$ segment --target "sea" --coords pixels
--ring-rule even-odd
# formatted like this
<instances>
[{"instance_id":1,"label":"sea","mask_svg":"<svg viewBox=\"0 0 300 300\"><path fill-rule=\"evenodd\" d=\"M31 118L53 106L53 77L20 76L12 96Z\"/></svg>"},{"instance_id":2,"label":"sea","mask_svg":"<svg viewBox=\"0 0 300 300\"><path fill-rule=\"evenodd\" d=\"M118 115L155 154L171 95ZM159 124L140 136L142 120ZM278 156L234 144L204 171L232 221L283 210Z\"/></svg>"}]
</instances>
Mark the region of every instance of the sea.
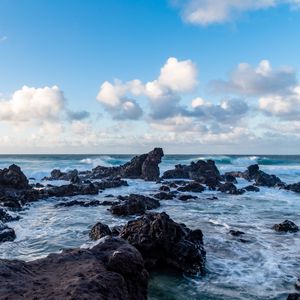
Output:
<instances>
[{"instance_id":1,"label":"sea","mask_svg":"<svg viewBox=\"0 0 300 300\"><path fill-rule=\"evenodd\" d=\"M198 195L198 199L183 202L178 200L161 201L161 207L155 211L165 211L172 219L193 229L200 228L204 234L204 244L207 252L206 275L192 277L167 273L152 273L149 285L149 300L270 300L285 300L289 292L294 292L294 284L300 275L300 233L278 233L271 229L273 225L288 219L300 225L300 194L274 188L260 187L260 192L248 192L242 195L230 195L208 190ZM0 244L0 259L18 259L29 261L44 257L50 253L57 253L67 248L84 247L91 245L88 234L92 226L99 221L110 226L125 224L129 220L136 217L114 217L105 206L93 207L54 207L57 203L71 200L71 198L51 198L33 203L20 212L11 212L19 215L22 219L8 224L15 230L17 237L15 241ZM300 182L300 156L210 155L165 155L160 166L161 173L172 168L177 164L185 164L202 159L213 159L221 173L229 171L244 171L248 165L258 163L261 170L280 177L286 183ZM0 155L0 169L7 167L13 163L19 165L32 183L41 182L42 178L49 175L52 169L58 168L64 171L75 169L82 171L92 169L98 165L113 166L122 164L131 159L134 155ZM83 200L107 200L106 195L111 194L115 196L136 193L148 195L157 192L159 186L154 182L147 182L140 180L128 180L129 186L106 190L98 195L78 196L72 198ZM245 232L242 241L228 234L231 229ZM250 184L243 179L239 179L237 186L242 187ZM54 181L50 184L65 184L65 182ZM217 200L208 200L213 196L217 196Z\"/></svg>"}]
</instances>

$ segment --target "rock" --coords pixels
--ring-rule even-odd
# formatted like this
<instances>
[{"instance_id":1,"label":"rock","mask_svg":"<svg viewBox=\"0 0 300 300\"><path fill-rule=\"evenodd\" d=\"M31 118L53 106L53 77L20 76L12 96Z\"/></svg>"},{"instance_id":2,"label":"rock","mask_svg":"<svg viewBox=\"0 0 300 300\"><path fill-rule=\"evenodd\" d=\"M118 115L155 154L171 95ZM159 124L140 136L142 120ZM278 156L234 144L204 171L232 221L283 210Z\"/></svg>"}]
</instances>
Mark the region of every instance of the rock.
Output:
<instances>
[{"instance_id":1,"label":"rock","mask_svg":"<svg viewBox=\"0 0 300 300\"><path fill-rule=\"evenodd\" d=\"M0 208L0 221L6 223L4 222L9 222L19 220L19 217L13 217L4 210L5 209Z\"/></svg>"},{"instance_id":2,"label":"rock","mask_svg":"<svg viewBox=\"0 0 300 300\"><path fill-rule=\"evenodd\" d=\"M126 180L120 180L122 179L118 177L110 179L106 180L105 180L98 182L93 182L93 183L97 188L102 190L111 188L115 188L123 186L128 186L128 184Z\"/></svg>"},{"instance_id":3,"label":"rock","mask_svg":"<svg viewBox=\"0 0 300 300\"><path fill-rule=\"evenodd\" d=\"M228 173L224 175L225 182L228 182L236 184L237 182L236 178L231 174L228 174Z\"/></svg>"},{"instance_id":4,"label":"rock","mask_svg":"<svg viewBox=\"0 0 300 300\"><path fill-rule=\"evenodd\" d=\"M275 224L273 227L274 230L278 232L295 232L299 231L299 227L296 224L289 220L285 220L285 221L279 224Z\"/></svg>"},{"instance_id":5,"label":"rock","mask_svg":"<svg viewBox=\"0 0 300 300\"><path fill-rule=\"evenodd\" d=\"M294 191L292 192L300 193L300 182L297 183L293 184L290 184L285 187L286 190Z\"/></svg>"},{"instance_id":6,"label":"rock","mask_svg":"<svg viewBox=\"0 0 300 300\"><path fill-rule=\"evenodd\" d=\"M97 240L105 236L110 235L111 235L111 231L107 225L100 222L97 222L92 228L89 234L89 237L93 240Z\"/></svg>"},{"instance_id":7,"label":"rock","mask_svg":"<svg viewBox=\"0 0 300 300\"><path fill-rule=\"evenodd\" d=\"M295 288L298 290L300 290L300 279L299 277L295 284Z\"/></svg>"},{"instance_id":8,"label":"rock","mask_svg":"<svg viewBox=\"0 0 300 300\"><path fill-rule=\"evenodd\" d=\"M57 169L51 170L50 177L45 177L41 180L59 180L72 181L70 182L76 184L80 183L80 179L78 176L79 172L75 169L67 172L61 172L61 170Z\"/></svg>"},{"instance_id":9,"label":"rock","mask_svg":"<svg viewBox=\"0 0 300 300\"><path fill-rule=\"evenodd\" d=\"M51 196L62 197L80 195L86 195L90 194L93 195L98 194L98 188L93 184L85 184L79 185L67 184L69 185L64 185L55 187L47 188L45 191L46 195Z\"/></svg>"},{"instance_id":10,"label":"rock","mask_svg":"<svg viewBox=\"0 0 300 300\"><path fill-rule=\"evenodd\" d=\"M190 183L189 183L184 186L178 188L177 190L181 192L189 192L200 193L204 191L205 189L206 188L199 183L197 182L192 182Z\"/></svg>"},{"instance_id":11,"label":"rock","mask_svg":"<svg viewBox=\"0 0 300 300\"><path fill-rule=\"evenodd\" d=\"M245 234L246 233L238 230L230 230L229 233L231 235L237 237Z\"/></svg>"},{"instance_id":12,"label":"rock","mask_svg":"<svg viewBox=\"0 0 300 300\"><path fill-rule=\"evenodd\" d=\"M4 223L0 222L0 243L8 241L13 241L16 237L15 231L11 228L10 228L6 225ZM1 296L1 292L0 294Z\"/></svg>"},{"instance_id":13,"label":"rock","mask_svg":"<svg viewBox=\"0 0 300 300\"><path fill-rule=\"evenodd\" d=\"M249 185L249 186L244 187L241 189L251 192L258 192L261 190L259 188L253 185Z\"/></svg>"},{"instance_id":14,"label":"rock","mask_svg":"<svg viewBox=\"0 0 300 300\"><path fill-rule=\"evenodd\" d=\"M298 293L291 293L293 294L289 294L287 300L300 300L300 294Z\"/></svg>"},{"instance_id":15,"label":"rock","mask_svg":"<svg viewBox=\"0 0 300 300\"><path fill-rule=\"evenodd\" d=\"M111 213L115 215L124 216L128 215L141 214L145 213L146 210L150 210L156 208L158 208L160 205L159 201L155 199L141 195L133 194L128 195L130 196L124 197L117 197L123 201L123 202L119 204L113 204L110 209Z\"/></svg>"},{"instance_id":16,"label":"rock","mask_svg":"<svg viewBox=\"0 0 300 300\"><path fill-rule=\"evenodd\" d=\"M218 200L218 197L214 196L210 197L205 198L208 200Z\"/></svg>"},{"instance_id":17,"label":"rock","mask_svg":"<svg viewBox=\"0 0 300 300\"><path fill-rule=\"evenodd\" d=\"M98 206L103 205L103 202L102 202L98 200L84 201L77 200L73 200L71 201L59 203L55 205L56 208L63 207L79 206L84 207Z\"/></svg>"},{"instance_id":18,"label":"rock","mask_svg":"<svg viewBox=\"0 0 300 300\"><path fill-rule=\"evenodd\" d=\"M172 200L175 196L171 193L164 192L160 192L156 194L155 193L154 197L160 200Z\"/></svg>"},{"instance_id":19,"label":"rock","mask_svg":"<svg viewBox=\"0 0 300 300\"><path fill-rule=\"evenodd\" d=\"M147 295L148 273L144 267L143 259L139 251L123 240L116 238L108 238L91 249L80 249L66 250L58 254L50 254L48 257L30 262L2 260L0 262L0 291L1 299L25 299L30 300L63 299L67 300L76 299L83 299L90 300L99 299L114 300L118 299L123 300L147 300Z\"/></svg>"},{"instance_id":20,"label":"rock","mask_svg":"<svg viewBox=\"0 0 300 300\"><path fill-rule=\"evenodd\" d=\"M188 194L183 194L185 195L181 195L177 198L182 201L186 201L192 199L197 199L197 196L190 195Z\"/></svg>"},{"instance_id":21,"label":"rock","mask_svg":"<svg viewBox=\"0 0 300 300\"><path fill-rule=\"evenodd\" d=\"M230 182L225 182L227 183L221 184L219 185L218 190L219 191L223 193L226 193L234 195L240 195L244 193L246 191L242 189L237 189L237 188L234 184Z\"/></svg>"},{"instance_id":22,"label":"rock","mask_svg":"<svg viewBox=\"0 0 300 300\"><path fill-rule=\"evenodd\" d=\"M119 176L123 178L138 179L143 179L147 181L155 181L159 179L159 168L158 166L164 154L162 148L156 148L147 154L143 154L135 157L129 162L121 166L115 167L108 167L98 166L94 168L89 176L93 179L98 179L110 177Z\"/></svg>"},{"instance_id":23,"label":"rock","mask_svg":"<svg viewBox=\"0 0 300 300\"><path fill-rule=\"evenodd\" d=\"M209 188L214 189L221 179L222 179L220 175L219 171L215 165L215 162L211 160L203 161L205 160L200 160L196 162L193 162L189 165L175 165L175 169L166 171L163 175L163 179L190 179L195 180L203 184L206 184Z\"/></svg>"},{"instance_id":24,"label":"rock","mask_svg":"<svg viewBox=\"0 0 300 300\"><path fill-rule=\"evenodd\" d=\"M203 274L205 267L205 251L203 245L203 235L201 230L191 230L183 224L179 224L173 221L165 212L161 213L148 213L137 219L128 222L122 229L120 233L120 237L126 240L140 251L144 258L147 268L160 268L164 266L171 267L189 274Z\"/></svg>"},{"instance_id":25,"label":"rock","mask_svg":"<svg viewBox=\"0 0 300 300\"><path fill-rule=\"evenodd\" d=\"M77 175L76 175L74 176L70 179L70 182L73 184L81 184L82 182L81 178Z\"/></svg>"},{"instance_id":26,"label":"rock","mask_svg":"<svg viewBox=\"0 0 300 300\"><path fill-rule=\"evenodd\" d=\"M158 189L161 191L166 192L170 192L170 188L168 186L164 185L163 185Z\"/></svg>"},{"instance_id":27,"label":"rock","mask_svg":"<svg viewBox=\"0 0 300 300\"><path fill-rule=\"evenodd\" d=\"M24 174L21 170L19 166L18 166L14 164L8 167L8 169L6 168L2 170L0 168L0 188L5 189L5 188L9 188L18 190L23 189L28 189L29 185L28 180Z\"/></svg>"}]
</instances>

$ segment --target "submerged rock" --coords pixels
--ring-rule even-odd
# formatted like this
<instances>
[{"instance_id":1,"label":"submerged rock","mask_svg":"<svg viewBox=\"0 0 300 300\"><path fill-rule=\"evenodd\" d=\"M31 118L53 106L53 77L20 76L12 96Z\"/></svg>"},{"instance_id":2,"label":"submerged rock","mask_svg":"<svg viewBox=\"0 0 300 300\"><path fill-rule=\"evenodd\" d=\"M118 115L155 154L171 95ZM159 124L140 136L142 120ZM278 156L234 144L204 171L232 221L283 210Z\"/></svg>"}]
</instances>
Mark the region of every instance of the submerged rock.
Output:
<instances>
[{"instance_id":1,"label":"submerged rock","mask_svg":"<svg viewBox=\"0 0 300 300\"><path fill-rule=\"evenodd\" d=\"M78 206L85 207L98 206L103 205L103 202L102 202L98 200L85 201L81 200L71 200L73 201L69 201L56 204L55 207L65 207Z\"/></svg>"},{"instance_id":2,"label":"submerged rock","mask_svg":"<svg viewBox=\"0 0 300 300\"><path fill-rule=\"evenodd\" d=\"M7 260L0 260L0 291L1 299L26 299L30 300L63 299L69 300L74 299L83 299L90 300L99 299L114 300L118 299L123 300L147 300L148 273L144 267L144 261L137 249L133 247L123 240L116 238L108 238L104 242L97 245L91 249L80 249L66 250L59 254L51 254L45 258L29 262L15 260L11 261Z\"/></svg>"},{"instance_id":3,"label":"submerged rock","mask_svg":"<svg viewBox=\"0 0 300 300\"><path fill-rule=\"evenodd\" d=\"M123 197L117 197L122 200L122 203L117 204L113 204L109 210L113 213L111 214L122 216L138 214L143 214L147 210L158 208L160 205L159 201L155 199L141 195L135 194L130 194L129 196Z\"/></svg>"},{"instance_id":4,"label":"submerged rock","mask_svg":"<svg viewBox=\"0 0 300 300\"><path fill-rule=\"evenodd\" d=\"M14 229L11 228L6 225L0 221L0 243L3 242L9 241L13 241L16 237L16 235ZM0 294L1 296L1 292Z\"/></svg>"},{"instance_id":5,"label":"submerged rock","mask_svg":"<svg viewBox=\"0 0 300 300\"><path fill-rule=\"evenodd\" d=\"M161 213L148 213L137 219L128 222L122 229L120 233L120 237L126 240L140 251L143 256L148 268L159 268L165 266L171 267L190 274L204 273L205 265L205 251L203 245L203 235L201 230L191 230L183 224L179 224L173 221L165 212Z\"/></svg>"},{"instance_id":6,"label":"submerged rock","mask_svg":"<svg viewBox=\"0 0 300 300\"><path fill-rule=\"evenodd\" d=\"M285 221L279 224L275 224L273 227L274 230L278 232L295 232L299 231L299 227L296 224L289 220L285 220Z\"/></svg>"},{"instance_id":7,"label":"submerged rock","mask_svg":"<svg viewBox=\"0 0 300 300\"><path fill-rule=\"evenodd\" d=\"M298 293L291 293L293 294L289 294L287 300L300 300L300 294Z\"/></svg>"},{"instance_id":8,"label":"submerged rock","mask_svg":"<svg viewBox=\"0 0 300 300\"><path fill-rule=\"evenodd\" d=\"M182 201L186 201L192 199L196 199L199 197L188 194L183 194L185 195L181 195L177 198Z\"/></svg>"},{"instance_id":9,"label":"submerged rock","mask_svg":"<svg viewBox=\"0 0 300 300\"><path fill-rule=\"evenodd\" d=\"M225 182L224 184L220 184L218 188L218 192L219 191L223 193L226 193L234 195L240 195L244 193L246 191L242 189L238 189L233 183L229 182Z\"/></svg>"},{"instance_id":10,"label":"submerged rock","mask_svg":"<svg viewBox=\"0 0 300 300\"><path fill-rule=\"evenodd\" d=\"M300 182L292 184L290 184L285 186L285 189L288 190L298 193L300 193Z\"/></svg>"},{"instance_id":11,"label":"submerged rock","mask_svg":"<svg viewBox=\"0 0 300 300\"><path fill-rule=\"evenodd\" d=\"M181 192L189 192L200 193L204 191L205 189L206 188L199 183L197 182L190 182L183 186L178 188L177 190Z\"/></svg>"},{"instance_id":12,"label":"submerged rock","mask_svg":"<svg viewBox=\"0 0 300 300\"><path fill-rule=\"evenodd\" d=\"M4 222L9 222L19 220L19 217L14 217L12 216L4 210L5 209L0 208L0 221L6 223Z\"/></svg>"},{"instance_id":13,"label":"submerged rock","mask_svg":"<svg viewBox=\"0 0 300 300\"><path fill-rule=\"evenodd\" d=\"M160 200L171 200L175 197L173 193L167 192L160 192L156 194L155 193L154 197Z\"/></svg>"}]
</instances>

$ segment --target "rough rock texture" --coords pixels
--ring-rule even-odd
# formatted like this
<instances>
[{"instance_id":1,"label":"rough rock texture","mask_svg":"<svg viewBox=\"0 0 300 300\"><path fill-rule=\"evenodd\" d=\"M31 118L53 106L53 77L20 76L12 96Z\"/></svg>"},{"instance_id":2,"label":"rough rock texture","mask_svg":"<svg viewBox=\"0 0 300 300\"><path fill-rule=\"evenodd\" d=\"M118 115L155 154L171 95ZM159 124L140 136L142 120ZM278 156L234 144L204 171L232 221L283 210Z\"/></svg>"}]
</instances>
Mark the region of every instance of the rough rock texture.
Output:
<instances>
[{"instance_id":1,"label":"rough rock texture","mask_svg":"<svg viewBox=\"0 0 300 300\"><path fill-rule=\"evenodd\" d=\"M128 215L141 214L145 213L146 210L150 210L156 208L158 208L160 205L159 201L155 199L141 195L135 194L130 194L129 196L123 197L118 197L118 199L122 200L122 203L117 204L113 204L110 209L111 213L115 215L124 216Z\"/></svg>"},{"instance_id":2,"label":"rough rock texture","mask_svg":"<svg viewBox=\"0 0 300 300\"><path fill-rule=\"evenodd\" d=\"M183 192L189 192L200 193L204 191L205 189L206 188L199 183L197 182L190 182L192 183L187 183L187 184L183 186L178 188L177 190Z\"/></svg>"},{"instance_id":3,"label":"rough rock texture","mask_svg":"<svg viewBox=\"0 0 300 300\"><path fill-rule=\"evenodd\" d=\"M171 200L176 196L172 193L168 192L160 192L156 194L153 196L157 199L162 200Z\"/></svg>"},{"instance_id":4,"label":"rough rock texture","mask_svg":"<svg viewBox=\"0 0 300 300\"><path fill-rule=\"evenodd\" d=\"M190 274L204 273L205 265L205 251L203 245L203 235L201 230L191 230L183 224L179 224L173 221L165 212L161 213L148 213L137 219L128 222L122 229L120 233L120 237L126 240L140 251L144 258L146 264L148 268L152 268L166 266L171 267Z\"/></svg>"},{"instance_id":5,"label":"rough rock texture","mask_svg":"<svg viewBox=\"0 0 300 300\"><path fill-rule=\"evenodd\" d=\"M218 188L218 192L219 191L223 193L226 193L236 195L240 195L244 193L246 191L242 189L238 189L233 183L229 182L225 182L224 184L220 184Z\"/></svg>"},{"instance_id":6,"label":"rough rock texture","mask_svg":"<svg viewBox=\"0 0 300 300\"><path fill-rule=\"evenodd\" d=\"M185 195L181 195L177 198L182 201L186 201L192 199L197 199L197 196L195 196L188 194L183 194Z\"/></svg>"},{"instance_id":7,"label":"rough rock texture","mask_svg":"<svg viewBox=\"0 0 300 300\"><path fill-rule=\"evenodd\" d=\"M109 227L107 225L100 222L97 222L92 228L89 234L89 237L93 240L97 240L108 235L111 235L111 231Z\"/></svg>"},{"instance_id":8,"label":"rough rock texture","mask_svg":"<svg viewBox=\"0 0 300 300\"><path fill-rule=\"evenodd\" d=\"M19 217L13 217L3 209L1 207L0 210L0 221L6 223L4 222L9 222L14 221L19 219Z\"/></svg>"},{"instance_id":9,"label":"rough rock texture","mask_svg":"<svg viewBox=\"0 0 300 300\"><path fill-rule=\"evenodd\" d=\"M25 189L29 188L28 180L24 174L21 170L17 165L14 164L10 166L9 167L2 170L0 168L0 189L6 188L17 189L15 190Z\"/></svg>"},{"instance_id":10,"label":"rough rock texture","mask_svg":"<svg viewBox=\"0 0 300 300\"><path fill-rule=\"evenodd\" d=\"M300 182L292 184L290 184L285 186L285 189L288 190L298 193L300 193Z\"/></svg>"},{"instance_id":11,"label":"rough rock texture","mask_svg":"<svg viewBox=\"0 0 300 300\"><path fill-rule=\"evenodd\" d=\"M274 230L278 232L295 232L299 231L299 227L296 224L289 220L285 220L285 221L279 224L275 224L273 227Z\"/></svg>"},{"instance_id":12,"label":"rough rock texture","mask_svg":"<svg viewBox=\"0 0 300 300\"><path fill-rule=\"evenodd\" d=\"M166 171L163 175L163 179L190 179L198 181L203 184L205 184L211 188L215 188L221 179L220 173L216 166L214 161L210 160L205 161L200 159L198 162L193 162L189 165L175 165L175 169Z\"/></svg>"},{"instance_id":13,"label":"rough rock texture","mask_svg":"<svg viewBox=\"0 0 300 300\"><path fill-rule=\"evenodd\" d=\"M291 293L293 294L289 294L287 300L300 300L300 293Z\"/></svg>"},{"instance_id":14,"label":"rough rock texture","mask_svg":"<svg viewBox=\"0 0 300 300\"><path fill-rule=\"evenodd\" d=\"M98 194L98 190L97 186L91 183L90 184L86 184L78 185L71 184L53 187L47 188L49 189L44 190L44 195L49 196L63 197L70 196L81 195Z\"/></svg>"},{"instance_id":15,"label":"rough rock texture","mask_svg":"<svg viewBox=\"0 0 300 300\"><path fill-rule=\"evenodd\" d=\"M9 241L13 241L16 237L15 232L12 228L10 228L6 225L4 223L0 222L0 243L3 242ZM1 296L1 292L0 294Z\"/></svg>"},{"instance_id":16,"label":"rough rock texture","mask_svg":"<svg viewBox=\"0 0 300 300\"><path fill-rule=\"evenodd\" d=\"M62 171L58 169L53 169L55 170L52 170L49 177L44 177L43 180L61 180L72 181L73 184L78 183L80 182L75 182L76 180L76 175L77 177L79 173L78 170L75 169L67 172L62 172Z\"/></svg>"},{"instance_id":17,"label":"rough rock texture","mask_svg":"<svg viewBox=\"0 0 300 300\"><path fill-rule=\"evenodd\" d=\"M75 206L88 207L97 206L106 205L106 203L104 203L98 200L92 200L88 201L80 200L71 200L73 201L69 201L56 204L55 207L59 208L60 207L70 207Z\"/></svg>"},{"instance_id":18,"label":"rough rock texture","mask_svg":"<svg viewBox=\"0 0 300 300\"><path fill-rule=\"evenodd\" d=\"M0 299L12 299L16 300L23 299L29 300L64 299L68 300L75 299L98 300L143 300L147 299L147 292L148 274L144 267L143 259L138 250L131 246L126 242L120 239L114 238L109 238L91 249L80 249L68 250L58 254L52 254L45 258L29 262L0 260Z\"/></svg>"}]
</instances>

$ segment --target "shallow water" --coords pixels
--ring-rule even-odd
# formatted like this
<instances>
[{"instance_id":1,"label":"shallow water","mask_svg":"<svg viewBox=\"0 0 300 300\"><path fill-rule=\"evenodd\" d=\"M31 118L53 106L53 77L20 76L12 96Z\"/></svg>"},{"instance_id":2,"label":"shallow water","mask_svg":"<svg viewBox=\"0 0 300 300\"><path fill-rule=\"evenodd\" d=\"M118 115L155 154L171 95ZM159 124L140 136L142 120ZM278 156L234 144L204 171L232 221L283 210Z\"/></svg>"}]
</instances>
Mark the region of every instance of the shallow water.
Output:
<instances>
[{"instance_id":1,"label":"shallow water","mask_svg":"<svg viewBox=\"0 0 300 300\"><path fill-rule=\"evenodd\" d=\"M293 286L300 272L300 233L279 234L270 229L274 224L289 219L300 225L300 196L294 193L270 188L262 188L259 193L248 193L237 196L217 194L219 200L207 200L209 196L216 193L207 191L199 195L199 199L183 202L177 200L161 201L161 206L157 211L166 211L175 221L184 223L191 228L201 228L204 234L205 248L207 252L207 275L201 278L192 278L161 274L152 274L150 284L150 299L178 300L183 299L211 299L218 300L225 299L284 300L289 292L293 291ZM22 219L8 225L16 230L17 237L15 241L0 244L1 258L31 260L42 257L52 252L58 252L65 248L78 247L89 243L88 234L90 227L99 221L111 226L127 222L129 218L113 217L105 206L93 207L67 207L55 208L54 205L66 199L51 198L34 203L20 213ZM194 159L213 158L221 172L232 170L243 170L250 164L259 162L262 170L276 175L286 182L300 182L300 156L259 156L175 156L166 156L161 165L162 172L178 163L188 163ZM80 170L90 169L98 164L117 165L125 162L133 156L112 156L70 155L50 156L42 155L38 156L0 156L0 169L12 163L20 165L27 176L36 178L32 182L38 181L55 167L64 170L76 168ZM103 193L95 196L78 196L73 198L84 200L96 199L104 200L106 194L151 193L157 191L158 187L155 183L150 183L139 180L129 180L129 187L107 190ZM242 242L228 234L229 229L238 229L246 233L243 237L247 242ZM249 184L241 179L238 185L243 186Z\"/></svg>"}]
</instances>

